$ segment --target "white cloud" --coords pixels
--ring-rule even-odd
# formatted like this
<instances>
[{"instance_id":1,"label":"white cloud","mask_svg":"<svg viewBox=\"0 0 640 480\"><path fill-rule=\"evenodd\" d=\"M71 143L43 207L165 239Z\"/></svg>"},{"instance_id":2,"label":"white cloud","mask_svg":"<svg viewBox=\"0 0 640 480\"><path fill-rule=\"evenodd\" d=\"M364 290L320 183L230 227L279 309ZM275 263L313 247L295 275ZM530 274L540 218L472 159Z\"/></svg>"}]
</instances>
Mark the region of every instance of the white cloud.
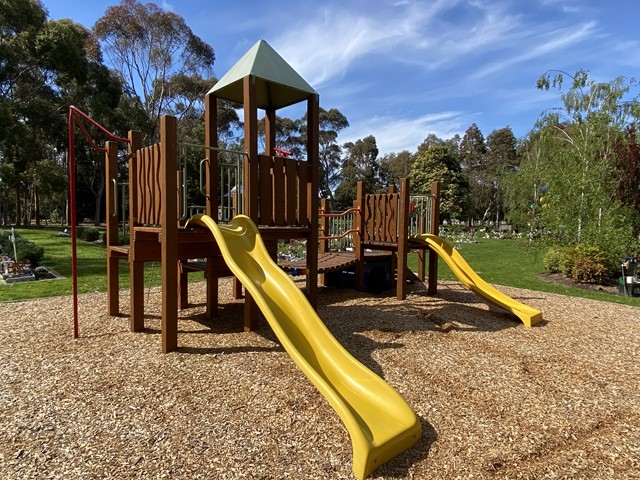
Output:
<instances>
[{"instance_id":1,"label":"white cloud","mask_svg":"<svg viewBox=\"0 0 640 480\"><path fill-rule=\"evenodd\" d=\"M432 44L420 31L442 10L449 8L457 2L449 0L440 0L418 8L411 4L397 3L392 9L363 11L348 11L345 6L331 6L317 12L317 16L306 24L300 25L296 28L289 28L273 41L273 46L310 84L319 86L333 78L342 78L353 63L361 60L370 55L388 55L392 57L406 49L415 50L416 46Z\"/></svg>"},{"instance_id":2,"label":"white cloud","mask_svg":"<svg viewBox=\"0 0 640 480\"><path fill-rule=\"evenodd\" d=\"M369 119L356 122L357 126L351 127L342 133L339 139L341 143L352 142L370 135L374 135L381 156L385 154L407 150L413 153L430 132L444 139L450 138L457 133L462 134L473 120L471 115L456 111L445 111L434 114L429 114L414 118L399 118L387 116L375 116Z\"/></svg>"},{"instance_id":3,"label":"white cloud","mask_svg":"<svg viewBox=\"0 0 640 480\"><path fill-rule=\"evenodd\" d=\"M473 78L477 79L501 72L511 69L514 65L541 58L548 58L562 55L564 49L578 44L587 40L594 40L594 37L597 33L597 24L594 20L574 27L560 28L554 30L541 32L531 31L527 40L520 45L515 45L511 44L511 50L520 50L522 53L511 55L506 55L498 61L492 62L477 71L473 74Z\"/></svg>"}]
</instances>

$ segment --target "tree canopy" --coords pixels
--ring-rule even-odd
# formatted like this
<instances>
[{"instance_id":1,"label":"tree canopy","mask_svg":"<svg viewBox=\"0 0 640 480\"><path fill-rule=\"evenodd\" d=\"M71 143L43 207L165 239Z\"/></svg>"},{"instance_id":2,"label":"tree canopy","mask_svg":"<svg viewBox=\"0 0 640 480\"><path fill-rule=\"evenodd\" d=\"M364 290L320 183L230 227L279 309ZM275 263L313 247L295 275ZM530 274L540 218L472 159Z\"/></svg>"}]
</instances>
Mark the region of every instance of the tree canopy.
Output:
<instances>
[{"instance_id":1,"label":"tree canopy","mask_svg":"<svg viewBox=\"0 0 640 480\"><path fill-rule=\"evenodd\" d=\"M212 69L215 59L214 49L193 33L181 16L162 9L153 3L142 4L136 0L122 0L120 5L110 6L93 27L93 31L102 44L111 64L119 73L131 96L138 98L150 121L154 139L158 120L161 114L170 114L180 117L188 113L193 103L204 99L204 95L212 83Z\"/></svg>"}]
</instances>

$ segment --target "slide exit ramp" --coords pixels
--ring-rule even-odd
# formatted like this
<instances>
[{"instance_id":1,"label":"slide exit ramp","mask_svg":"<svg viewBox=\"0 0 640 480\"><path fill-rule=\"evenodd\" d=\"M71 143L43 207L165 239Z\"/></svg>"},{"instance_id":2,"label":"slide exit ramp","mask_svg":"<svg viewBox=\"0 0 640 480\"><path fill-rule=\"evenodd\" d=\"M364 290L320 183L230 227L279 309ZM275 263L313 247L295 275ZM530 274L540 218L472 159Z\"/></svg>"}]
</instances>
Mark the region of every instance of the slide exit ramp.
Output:
<instances>
[{"instance_id":1,"label":"slide exit ramp","mask_svg":"<svg viewBox=\"0 0 640 480\"><path fill-rule=\"evenodd\" d=\"M461 282L472 291L490 303L507 310L519 317L528 328L542 321L542 314L541 312L514 299L499 291L481 278L468 264L459 252L443 239L435 235L429 234L424 234L411 237L410 242L428 246L438 254Z\"/></svg>"},{"instance_id":2,"label":"slide exit ramp","mask_svg":"<svg viewBox=\"0 0 640 480\"><path fill-rule=\"evenodd\" d=\"M284 348L294 361L327 400L342 420L351 438L353 454L353 472L358 479L363 479L377 467L414 445L421 436L421 426L418 418L399 393L381 378L349 354L328 330L302 292L291 279L270 257L255 225L248 217L241 215L234 218L230 224L219 225L207 215L196 215L189 220L188 226L198 225L208 227L214 235L224 259L235 276L239 279L256 302Z\"/></svg>"}]
</instances>

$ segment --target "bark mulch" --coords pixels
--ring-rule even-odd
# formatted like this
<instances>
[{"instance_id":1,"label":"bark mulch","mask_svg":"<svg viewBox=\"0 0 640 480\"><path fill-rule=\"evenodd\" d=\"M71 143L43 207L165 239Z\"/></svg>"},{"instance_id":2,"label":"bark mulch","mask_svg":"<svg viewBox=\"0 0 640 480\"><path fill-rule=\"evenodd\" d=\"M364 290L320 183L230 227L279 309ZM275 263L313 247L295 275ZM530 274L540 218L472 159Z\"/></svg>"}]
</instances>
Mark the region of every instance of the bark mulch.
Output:
<instances>
[{"instance_id":1,"label":"bark mulch","mask_svg":"<svg viewBox=\"0 0 640 480\"><path fill-rule=\"evenodd\" d=\"M213 321L203 319L204 284L193 284L190 294L196 305L180 314L179 352L160 354L160 295L157 287L146 290L146 333L133 334L128 331L128 318L106 316L106 294L80 296L80 339L72 339L72 299L66 297L0 304L0 479L84 478L256 479L351 479L351 441L337 416L284 351L264 321L256 332L242 333L242 304L231 299L230 282L222 281L220 314ZM528 329L507 313L488 306L456 282L443 282L436 297L427 296L425 285L413 284L404 303L391 296L373 296L348 290L322 289L318 313L339 341L359 360L386 379L407 400L422 421L423 436L416 446L374 471L373 479L640 479L640 308L499 286L506 293L542 311L546 322ZM121 305L128 312L128 293L123 291Z\"/></svg>"}]
</instances>

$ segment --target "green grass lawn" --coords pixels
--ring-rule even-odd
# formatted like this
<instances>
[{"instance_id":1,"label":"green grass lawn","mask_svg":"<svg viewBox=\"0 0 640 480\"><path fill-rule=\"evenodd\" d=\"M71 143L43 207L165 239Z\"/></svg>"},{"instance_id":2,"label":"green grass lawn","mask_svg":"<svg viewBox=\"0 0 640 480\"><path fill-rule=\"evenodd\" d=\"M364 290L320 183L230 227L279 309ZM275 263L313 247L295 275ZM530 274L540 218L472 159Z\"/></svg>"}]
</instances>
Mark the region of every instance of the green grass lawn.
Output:
<instances>
[{"instance_id":1,"label":"green grass lawn","mask_svg":"<svg viewBox=\"0 0 640 480\"><path fill-rule=\"evenodd\" d=\"M540 274L546 272L543 262L545 250L529 246L528 241L521 239L506 240L488 239L481 239L476 243L463 243L457 246L459 252L469 264L483 279L492 284L510 286L579 297L588 298L632 305L640 307L640 297L631 298L595 291L567 287L546 282L538 278ZM455 276L441 259L437 270L439 279L456 280ZM417 256L412 254L409 260L409 265L414 271L417 267Z\"/></svg>"},{"instance_id":2,"label":"green grass lawn","mask_svg":"<svg viewBox=\"0 0 640 480\"><path fill-rule=\"evenodd\" d=\"M542 261L545 251L529 246L527 240L507 240L481 239L476 243L464 243L459 245L459 251L472 268L489 283L601 300L640 306L640 298L630 298L599 292L561 286L542 281L537 276L545 271ZM61 279L0 285L0 301L19 300L52 296L67 295L72 294L71 265L71 238L58 236L59 228L21 228L16 230L22 237L46 248L42 263L65 277ZM78 264L78 293L101 292L106 291L106 251L103 245L77 240ZM145 286L160 285L160 263L147 263L145 267ZM128 288L129 282L128 263L123 261L121 265L120 283L122 288ZM441 259L439 265L439 279L455 280L454 276ZM415 271L417 266L417 258L413 253L409 259L409 266ZM202 280L202 274L190 275L190 281Z\"/></svg>"},{"instance_id":3,"label":"green grass lawn","mask_svg":"<svg viewBox=\"0 0 640 480\"><path fill-rule=\"evenodd\" d=\"M41 263L54 270L65 278L57 279L0 285L0 301L19 300L72 294L72 260L71 237L59 237L60 228L16 228L15 231L24 238L45 248L45 252ZM101 292L106 291L106 249L104 245L88 242L78 239L76 243L77 251L78 293ZM160 285L160 268L159 263L147 263L145 267L145 286ZM127 262L120 261L120 282L121 288L129 288L129 271Z\"/></svg>"}]
</instances>

